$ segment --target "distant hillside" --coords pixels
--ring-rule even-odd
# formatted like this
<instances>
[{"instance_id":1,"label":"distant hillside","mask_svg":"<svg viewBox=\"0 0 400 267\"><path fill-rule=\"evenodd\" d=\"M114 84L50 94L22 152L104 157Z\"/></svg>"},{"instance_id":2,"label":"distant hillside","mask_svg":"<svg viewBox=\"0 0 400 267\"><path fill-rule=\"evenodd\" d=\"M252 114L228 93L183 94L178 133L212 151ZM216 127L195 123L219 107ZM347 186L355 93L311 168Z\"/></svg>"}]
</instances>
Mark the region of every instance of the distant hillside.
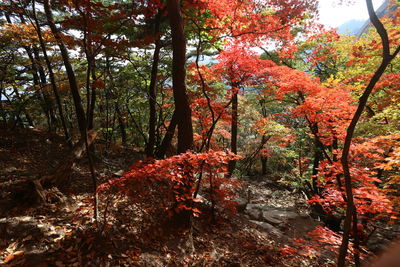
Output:
<instances>
[{"instance_id":1,"label":"distant hillside","mask_svg":"<svg viewBox=\"0 0 400 267\"><path fill-rule=\"evenodd\" d=\"M359 32L361 28L365 23L365 21L363 20L350 20L338 27L338 33L343 34L355 35Z\"/></svg>"},{"instance_id":2,"label":"distant hillside","mask_svg":"<svg viewBox=\"0 0 400 267\"><path fill-rule=\"evenodd\" d=\"M359 37L368 30L368 29L371 25L370 26L370 21L369 19L365 21L361 20L350 20L341 25L338 29L338 33L342 34L346 34L353 35ZM389 9L389 4L391 0L385 0L381 6L377 9L376 13L379 18L380 18L388 16L392 16L394 12L398 7L400 5L394 5L390 8Z\"/></svg>"},{"instance_id":3,"label":"distant hillside","mask_svg":"<svg viewBox=\"0 0 400 267\"><path fill-rule=\"evenodd\" d=\"M380 6L376 12L376 13L379 18L386 17L392 17L394 12L398 7L400 5L396 4L392 6L390 7L389 8L389 3L395 0L385 0L385 2ZM368 30L371 25L370 22L369 18L360 29L356 35L358 38L364 33Z\"/></svg>"}]
</instances>

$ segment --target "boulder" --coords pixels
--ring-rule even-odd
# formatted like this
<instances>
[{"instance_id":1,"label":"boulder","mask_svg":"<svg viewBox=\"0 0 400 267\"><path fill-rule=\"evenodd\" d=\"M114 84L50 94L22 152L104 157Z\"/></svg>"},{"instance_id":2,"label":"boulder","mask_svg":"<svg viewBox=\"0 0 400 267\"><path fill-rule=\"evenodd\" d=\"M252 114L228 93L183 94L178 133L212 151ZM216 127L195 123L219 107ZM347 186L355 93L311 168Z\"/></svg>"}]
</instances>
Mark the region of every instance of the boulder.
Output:
<instances>
[{"instance_id":1,"label":"boulder","mask_svg":"<svg viewBox=\"0 0 400 267\"><path fill-rule=\"evenodd\" d=\"M287 239L287 237L278 229L272 225L266 222L254 221L250 221L253 223L257 225L262 229L271 234L281 239Z\"/></svg>"},{"instance_id":2,"label":"boulder","mask_svg":"<svg viewBox=\"0 0 400 267\"><path fill-rule=\"evenodd\" d=\"M272 216L271 216L270 212L266 211L264 211L261 213L261 217L262 221L264 221L275 226L277 226L282 224L285 223L281 220Z\"/></svg>"},{"instance_id":3,"label":"boulder","mask_svg":"<svg viewBox=\"0 0 400 267\"><path fill-rule=\"evenodd\" d=\"M237 209L240 213L241 212L245 211L247 206L247 202L248 204L247 200L241 197L237 197L236 200L237 204L238 202Z\"/></svg>"},{"instance_id":4,"label":"boulder","mask_svg":"<svg viewBox=\"0 0 400 267\"><path fill-rule=\"evenodd\" d=\"M301 215L297 213L292 211L288 211L275 209L273 210L268 210L266 211L269 215L270 216L276 219L281 219L279 220L287 221L293 219L297 219L295 218L301 217Z\"/></svg>"},{"instance_id":5,"label":"boulder","mask_svg":"<svg viewBox=\"0 0 400 267\"><path fill-rule=\"evenodd\" d=\"M256 209L262 209L260 208L264 205L262 204L247 204L246 208L247 210Z\"/></svg>"},{"instance_id":6,"label":"boulder","mask_svg":"<svg viewBox=\"0 0 400 267\"><path fill-rule=\"evenodd\" d=\"M247 209L246 211L246 215L247 213L251 219L255 220L259 220L261 217L261 211L257 209Z\"/></svg>"}]
</instances>

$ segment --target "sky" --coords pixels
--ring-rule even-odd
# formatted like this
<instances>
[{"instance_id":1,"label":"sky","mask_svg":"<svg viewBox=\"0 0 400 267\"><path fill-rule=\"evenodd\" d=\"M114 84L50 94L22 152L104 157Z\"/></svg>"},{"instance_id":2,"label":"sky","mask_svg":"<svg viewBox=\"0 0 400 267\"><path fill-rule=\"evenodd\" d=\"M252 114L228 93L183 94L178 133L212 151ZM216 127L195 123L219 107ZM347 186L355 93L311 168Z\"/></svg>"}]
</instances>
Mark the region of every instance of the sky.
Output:
<instances>
[{"instance_id":1,"label":"sky","mask_svg":"<svg viewBox=\"0 0 400 267\"><path fill-rule=\"evenodd\" d=\"M320 16L320 22L325 25L335 28L351 20L360 20L365 21L368 17L368 13L365 0L351 0L354 4L345 4L339 5L339 0L320 0L319 8ZM372 0L376 11L385 0Z\"/></svg>"}]
</instances>

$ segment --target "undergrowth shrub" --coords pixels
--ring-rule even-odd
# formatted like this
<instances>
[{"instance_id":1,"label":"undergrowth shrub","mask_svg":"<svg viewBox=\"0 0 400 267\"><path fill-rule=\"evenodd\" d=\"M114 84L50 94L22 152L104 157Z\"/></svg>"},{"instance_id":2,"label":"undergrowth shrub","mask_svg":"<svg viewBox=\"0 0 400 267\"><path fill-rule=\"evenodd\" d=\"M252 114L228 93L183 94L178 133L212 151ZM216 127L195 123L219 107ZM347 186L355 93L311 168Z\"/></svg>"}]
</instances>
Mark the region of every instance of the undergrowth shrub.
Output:
<instances>
[{"instance_id":1,"label":"undergrowth shrub","mask_svg":"<svg viewBox=\"0 0 400 267\"><path fill-rule=\"evenodd\" d=\"M237 180L226 178L227 170L227 163L231 160L237 160L241 158L233 153L209 150L211 151L204 153L197 153L189 152L167 158L161 160L157 160L150 158L134 163L129 170L121 177L116 179L112 179L100 185L97 190L100 195L106 195L114 192L127 196L132 203L141 207L146 213L156 215L165 215L170 217L185 211L191 212L194 216L198 216L201 212L197 202L207 203L213 209L218 206L231 213L234 212L237 204L234 193L239 184Z\"/></svg>"}]
</instances>

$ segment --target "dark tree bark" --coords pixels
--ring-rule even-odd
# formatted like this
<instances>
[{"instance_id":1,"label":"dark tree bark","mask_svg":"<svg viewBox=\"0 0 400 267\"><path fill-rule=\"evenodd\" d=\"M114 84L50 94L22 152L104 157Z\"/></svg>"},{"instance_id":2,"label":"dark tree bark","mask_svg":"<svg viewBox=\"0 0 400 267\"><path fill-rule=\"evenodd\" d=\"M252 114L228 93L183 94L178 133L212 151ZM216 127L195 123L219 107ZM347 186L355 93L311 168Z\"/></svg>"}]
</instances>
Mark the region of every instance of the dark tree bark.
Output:
<instances>
[{"instance_id":1,"label":"dark tree bark","mask_svg":"<svg viewBox=\"0 0 400 267\"><path fill-rule=\"evenodd\" d=\"M97 79L94 68L95 68L95 63L91 62L94 61L93 57L87 54L86 55L87 63L86 84L86 97L87 103L86 107L87 121L87 129L93 129L94 116L94 112L96 99L96 88L91 81L91 77L92 77L92 81L96 81Z\"/></svg>"},{"instance_id":2,"label":"dark tree bark","mask_svg":"<svg viewBox=\"0 0 400 267\"><path fill-rule=\"evenodd\" d=\"M50 7L50 0L44 0L44 8L47 20L47 21L59 47L63 60L66 71L68 77L70 89L72 95L76 113L79 129L82 137L86 136L87 123L84 109L83 108L79 91L74 71L70 62L69 55L66 47L61 38L60 30L56 27Z\"/></svg>"},{"instance_id":3,"label":"dark tree bark","mask_svg":"<svg viewBox=\"0 0 400 267\"><path fill-rule=\"evenodd\" d=\"M318 194L319 192L317 181L317 177L319 170L319 164L323 157L323 154L319 146L317 141L315 139L314 146L314 158L312 170L312 186L313 194Z\"/></svg>"},{"instance_id":4,"label":"dark tree bark","mask_svg":"<svg viewBox=\"0 0 400 267\"><path fill-rule=\"evenodd\" d=\"M24 127L24 124L20 116L22 112L23 113L24 113L29 126L34 126L33 121L29 113L25 108L28 103L30 99L31 98L29 98L25 100L22 98L18 91L18 89L14 88L14 92L18 100L21 104L19 105L18 110L15 116L16 116L17 119L16 119L15 123L12 128L13 130L16 126L18 122L21 127ZM11 104L12 102L9 98L8 100L10 103Z\"/></svg>"},{"instance_id":5,"label":"dark tree bark","mask_svg":"<svg viewBox=\"0 0 400 267\"><path fill-rule=\"evenodd\" d=\"M48 92L44 88L47 83L47 81L45 71L42 65L40 64L36 64L40 79L41 87L44 101L47 109L48 109L50 120L50 124L52 125L57 122L57 120L54 109L54 104ZM39 52L39 50L37 47L33 47L32 49L35 61L38 62L41 60Z\"/></svg>"},{"instance_id":6,"label":"dark tree bark","mask_svg":"<svg viewBox=\"0 0 400 267\"><path fill-rule=\"evenodd\" d=\"M155 42L155 48L153 56L153 60L151 74L151 78L150 82L148 95L149 99L149 106L150 110L149 115L149 120L148 141L146 149L146 155L149 157L154 157L154 151L156 132L156 125L157 121L156 116L156 91L157 77L159 60L159 56L161 48L161 42L159 36ZM157 35L159 31L159 21L156 21L155 29Z\"/></svg>"},{"instance_id":7,"label":"dark tree bark","mask_svg":"<svg viewBox=\"0 0 400 267\"><path fill-rule=\"evenodd\" d=\"M65 118L62 106L60 97L56 83L55 77L54 74L49 57L48 57L46 48L44 40L42 34L39 22L36 15L35 8L35 1L33 1L33 14L35 22L35 26L38 36L40 45L46 64L49 74L50 81L53 93L54 93L55 98L63 130L64 134L65 137L69 145L72 146L72 144L71 140L65 120Z\"/></svg>"},{"instance_id":8,"label":"dark tree bark","mask_svg":"<svg viewBox=\"0 0 400 267\"><path fill-rule=\"evenodd\" d=\"M262 173L262 175L266 175L267 173L267 164L268 158L264 156L261 156Z\"/></svg>"},{"instance_id":9,"label":"dark tree bark","mask_svg":"<svg viewBox=\"0 0 400 267\"><path fill-rule=\"evenodd\" d=\"M94 127L94 116L95 108L97 97L97 88L92 86L91 85L91 90L90 105L88 111L88 130L92 130ZM94 59L95 58L91 59L91 72L92 80L95 81L97 80L96 72L96 64Z\"/></svg>"},{"instance_id":10,"label":"dark tree bark","mask_svg":"<svg viewBox=\"0 0 400 267\"><path fill-rule=\"evenodd\" d=\"M44 89L45 84L46 85L47 81L44 69L41 65L36 62L40 62L40 57L38 49L34 46L31 48L27 46L23 46L27 52L29 58L32 63L34 78L34 83L40 87L41 98L44 103L44 109L47 116L48 117L49 131L51 131L52 125L56 120L54 115L53 106L52 100ZM21 23L27 23L22 13L19 15ZM7 18L8 22L11 23L10 18ZM32 22L29 16L28 19ZM32 6L35 8L35 5ZM32 24L34 27L33 23Z\"/></svg>"},{"instance_id":11,"label":"dark tree bark","mask_svg":"<svg viewBox=\"0 0 400 267\"><path fill-rule=\"evenodd\" d=\"M32 73L33 77L34 85L39 87L39 91L36 92L38 98L42 103L42 107L47 119L48 129L49 132L51 132L53 123L55 121L54 116L52 109L52 105L51 100L48 96L44 89L44 85L46 84L46 79L44 79L44 84L42 79L39 78L39 74L38 65L36 64L36 60L33 55L32 49L29 47L24 47L31 62L32 66Z\"/></svg>"},{"instance_id":12,"label":"dark tree bark","mask_svg":"<svg viewBox=\"0 0 400 267\"><path fill-rule=\"evenodd\" d=\"M164 158L166 154L168 149L171 145L171 142L173 138L175 130L177 126L177 118L175 110L174 112L169 125L167 129L167 131L157 152L156 154L157 158Z\"/></svg>"},{"instance_id":13,"label":"dark tree bark","mask_svg":"<svg viewBox=\"0 0 400 267\"><path fill-rule=\"evenodd\" d=\"M72 95L76 113L80 133L82 138L85 142L85 146L87 153L93 186L94 198L94 216L97 223L98 210L97 191L96 193L97 185L97 181L91 155L90 155L88 138L87 133L87 122L84 109L83 108L79 91L74 71L70 62L69 55L66 47L62 40L61 36L60 31L56 26L54 22L52 13L50 9L50 0L44 0L44 8L47 20L51 30L58 44L63 59L67 74L69 82L70 90Z\"/></svg>"},{"instance_id":14,"label":"dark tree bark","mask_svg":"<svg viewBox=\"0 0 400 267\"><path fill-rule=\"evenodd\" d=\"M87 79L86 83L87 91L87 126L88 130L93 129L94 125L94 114L96 102L97 94L97 88L91 84L90 77L92 80L92 82L97 81L96 69L96 65L95 54L93 49L93 45L90 39L90 35L91 33L88 29L88 24L87 19L88 13L86 12L83 17L84 19L84 24L85 28L84 33L84 49L86 57L87 63Z\"/></svg>"},{"instance_id":15,"label":"dark tree bark","mask_svg":"<svg viewBox=\"0 0 400 267\"><path fill-rule=\"evenodd\" d=\"M4 82L0 81L0 113L2 117L2 125L0 125L1 128L1 126L5 128L6 128L7 124L7 118L4 111L2 95L3 93L3 83Z\"/></svg>"},{"instance_id":16,"label":"dark tree bark","mask_svg":"<svg viewBox=\"0 0 400 267\"><path fill-rule=\"evenodd\" d=\"M387 67L400 51L400 46L398 46L392 55L390 51L390 45L388 35L386 30L376 14L371 0L366 0L369 16L373 25L376 29L381 39L383 48L382 55L382 60L380 65L372 77L359 100L359 103L356 111L348 127L342 154L341 161L343 169L347 202L346 215L344 223L344 230L342 242L339 250L338 267L344 267L347 253L350 234L352 222L357 225L356 216L356 208L354 204L354 200L352 186L352 182L348 157L349 157L350 148L355 129L366 105L369 97L376 84L380 79ZM354 235L358 234L354 231ZM358 254L356 248L356 256Z\"/></svg>"},{"instance_id":17,"label":"dark tree bark","mask_svg":"<svg viewBox=\"0 0 400 267\"><path fill-rule=\"evenodd\" d=\"M186 90L186 69L185 65L186 61L186 41L183 20L181 15L180 0L167 0L167 6L169 17L169 21L171 29L173 55L172 64L172 80L175 108L175 116L177 121L178 131L178 154L183 153L193 148L193 137L192 118L189 100ZM182 180L183 184L179 184L179 193L189 194L195 180L192 171L188 170L184 175L185 179ZM192 219L191 212L187 211L175 215L173 219L174 223L186 227L190 227ZM192 205L192 201L187 201L186 205L188 206Z\"/></svg>"},{"instance_id":18,"label":"dark tree bark","mask_svg":"<svg viewBox=\"0 0 400 267\"><path fill-rule=\"evenodd\" d=\"M185 80L186 76L186 69L185 65L186 59L186 40L184 30L184 25L180 9L180 0L167 0L167 8L169 13L169 17L172 36L173 58L172 74L173 82L173 91L175 106L178 131L178 153L183 153L193 148L193 132L191 114L191 110L187 93Z\"/></svg>"},{"instance_id":19,"label":"dark tree bark","mask_svg":"<svg viewBox=\"0 0 400 267\"><path fill-rule=\"evenodd\" d=\"M115 105L115 109L117 116L119 129L120 131L122 143L123 146L126 146L127 144L127 138L125 122L122 115L118 102L116 102Z\"/></svg>"},{"instance_id":20,"label":"dark tree bark","mask_svg":"<svg viewBox=\"0 0 400 267\"><path fill-rule=\"evenodd\" d=\"M238 92L232 92L232 108L231 129L231 152L235 154L237 154L237 146L238 126ZM236 166L236 161L232 160L229 163L228 168L229 176L231 176Z\"/></svg>"}]
</instances>

